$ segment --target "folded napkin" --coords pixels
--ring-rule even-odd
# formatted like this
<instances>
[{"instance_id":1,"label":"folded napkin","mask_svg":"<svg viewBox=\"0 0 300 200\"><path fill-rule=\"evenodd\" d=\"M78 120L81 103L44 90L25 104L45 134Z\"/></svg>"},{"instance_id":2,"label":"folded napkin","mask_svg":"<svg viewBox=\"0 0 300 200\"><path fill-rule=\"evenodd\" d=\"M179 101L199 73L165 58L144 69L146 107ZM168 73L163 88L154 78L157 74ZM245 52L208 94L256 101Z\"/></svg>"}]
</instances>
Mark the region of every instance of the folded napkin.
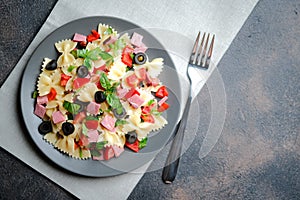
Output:
<instances>
[{"instance_id":1,"label":"folded napkin","mask_svg":"<svg viewBox=\"0 0 300 200\"><path fill-rule=\"evenodd\" d=\"M23 123L15 123L22 120L19 105L19 85L15 84L15 80L21 80L23 70L30 56L39 43L52 31L66 23L79 18L90 16L113 16L127 20L147 29L154 33L168 50L175 50L175 54L172 57L177 65L181 62L176 62L176 56L184 56L180 58L186 61L194 39L199 30L210 32L216 34L216 38L212 62L216 65L221 58L255 5L258 0L243 1L235 0L221 1L223 0L207 1L190 1L186 0L180 1L163 1L159 0L145 1L139 1L129 0L125 1L97 0L84 1L76 0L71 1L63 0L59 0L46 21L6 81L1 88L0 95L1 108L2 108L0 124L2 137L1 135L0 145L9 152L27 164L81 199L97 199L99 196L99 190L102 199L126 199L146 170L150 163L130 173L113 177L105 178L88 178L68 173L50 164L45 159L34 145L24 127ZM186 44L182 44L178 41L181 45L179 49L174 46L174 41L168 40L168 35L160 34L162 29L164 33L169 31L180 35L188 41ZM202 86L197 89L200 90L213 70L213 68L201 74Z\"/></svg>"}]
</instances>

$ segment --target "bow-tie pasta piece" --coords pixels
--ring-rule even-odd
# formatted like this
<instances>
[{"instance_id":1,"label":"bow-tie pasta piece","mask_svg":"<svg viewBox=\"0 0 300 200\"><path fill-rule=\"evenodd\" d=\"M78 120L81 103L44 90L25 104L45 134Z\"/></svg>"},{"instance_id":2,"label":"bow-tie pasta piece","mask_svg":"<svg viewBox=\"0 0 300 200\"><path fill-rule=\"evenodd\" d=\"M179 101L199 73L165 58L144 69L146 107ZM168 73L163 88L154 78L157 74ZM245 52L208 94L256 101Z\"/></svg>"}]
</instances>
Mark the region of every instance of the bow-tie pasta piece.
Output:
<instances>
[{"instance_id":1,"label":"bow-tie pasta piece","mask_svg":"<svg viewBox=\"0 0 300 200\"><path fill-rule=\"evenodd\" d=\"M75 58L71 53L72 50L76 48L77 42L74 42L70 40L63 40L54 44L58 52L62 53L61 54L58 59L57 62L57 64L59 67L68 66L74 63L75 59Z\"/></svg>"}]
</instances>

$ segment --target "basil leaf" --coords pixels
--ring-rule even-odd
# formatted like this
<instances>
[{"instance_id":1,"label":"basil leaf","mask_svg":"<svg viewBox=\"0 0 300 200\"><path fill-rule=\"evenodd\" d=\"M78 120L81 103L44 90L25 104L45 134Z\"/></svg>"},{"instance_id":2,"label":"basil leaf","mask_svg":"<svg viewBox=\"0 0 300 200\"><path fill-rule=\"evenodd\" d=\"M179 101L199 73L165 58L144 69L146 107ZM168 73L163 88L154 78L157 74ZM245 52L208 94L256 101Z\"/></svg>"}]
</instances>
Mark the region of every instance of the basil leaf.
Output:
<instances>
[{"instance_id":1,"label":"basil leaf","mask_svg":"<svg viewBox=\"0 0 300 200\"><path fill-rule=\"evenodd\" d=\"M91 120L97 120L98 122L99 118L95 116L88 116L84 119L86 119L86 121Z\"/></svg>"},{"instance_id":2,"label":"basil leaf","mask_svg":"<svg viewBox=\"0 0 300 200\"><path fill-rule=\"evenodd\" d=\"M89 70L93 69L92 68L92 60L87 57L87 58L84 59L84 63L83 63L88 69Z\"/></svg>"},{"instance_id":3,"label":"basil leaf","mask_svg":"<svg viewBox=\"0 0 300 200\"><path fill-rule=\"evenodd\" d=\"M87 54L88 50L86 49L78 49L77 52L77 57L86 58L87 56Z\"/></svg>"},{"instance_id":4,"label":"basil leaf","mask_svg":"<svg viewBox=\"0 0 300 200\"><path fill-rule=\"evenodd\" d=\"M147 144L147 137L146 137L140 141L139 144L139 149L140 149L144 148Z\"/></svg>"},{"instance_id":5,"label":"basil leaf","mask_svg":"<svg viewBox=\"0 0 300 200\"><path fill-rule=\"evenodd\" d=\"M118 111L121 107L122 110L122 104L121 103L118 97L114 94L108 94L106 98L107 103L114 109L118 109L117 111L119 115L120 112L118 112ZM121 109L121 113L122 111Z\"/></svg>"},{"instance_id":6,"label":"basil leaf","mask_svg":"<svg viewBox=\"0 0 300 200\"><path fill-rule=\"evenodd\" d=\"M99 58L99 56L102 51L102 50L98 47L94 49L89 51L90 52L86 52L88 53L86 54L89 59L94 60L98 60Z\"/></svg>"},{"instance_id":7,"label":"basil leaf","mask_svg":"<svg viewBox=\"0 0 300 200\"><path fill-rule=\"evenodd\" d=\"M110 26L109 29L108 27L104 33L106 35L112 34L113 32L112 28Z\"/></svg>"},{"instance_id":8,"label":"basil leaf","mask_svg":"<svg viewBox=\"0 0 300 200\"><path fill-rule=\"evenodd\" d=\"M111 88L111 84L108 78L105 73L101 73L100 78L100 83L102 87L106 90L112 89Z\"/></svg>"},{"instance_id":9,"label":"basil leaf","mask_svg":"<svg viewBox=\"0 0 300 200\"><path fill-rule=\"evenodd\" d=\"M86 137L88 134L88 129L84 123L82 123L82 132Z\"/></svg>"},{"instance_id":10,"label":"basil leaf","mask_svg":"<svg viewBox=\"0 0 300 200\"><path fill-rule=\"evenodd\" d=\"M126 120L118 119L117 120L115 123L115 127L116 127L120 125L128 124L128 122Z\"/></svg>"},{"instance_id":11,"label":"basil leaf","mask_svg":"<svg viewBox=\"0 0 300 200\"><path fill-rule=\"evenodd\" d=\"M150 106L156 101L153 99L152 99L148 101L147 105Z\"/></svg>"},{"instance_id":12,"label":"basil leaf","mask_svg":"<svg viewBox=\"0 0 300 200\"><path fill-rule=\"evenodd\" d=\"M69 113L73 114L77 114L79 110L79 109L82 107L78 104L73 103L66 101L63 102L63 106Z\"/></svg>"},{"instance_id":13,"label":"basil leaf","mask_svg":"<svg viewBox=\"0 0 300 200\"><path fill-rule=\"evenodd\" d=\"M99 150L103 149L105 144L109 143L106 141L100 141L102 142L97 142L96 145L96 149Z\"/></svg>"},{"instance_id":14,"label":"basil leaf","mask_svg":"<svg viewBox=\"0 0 300 200\"><path fill-rule=\"evenodd\" d=\"M68 72L72 72L73 70L74 68L75 70L76 66L70 65L67 70Z\"/></svg>"},{"instance_id":15,"label":"basil leaf","mask_svg":"<svg viewBox=\"0 0 300 200\"><path fill-rule=\"evenodd\" d=\"M101 156L101 153L96 149L90 149L90 152L92 156L97 157Z\"/></svg>"}]
</instances>

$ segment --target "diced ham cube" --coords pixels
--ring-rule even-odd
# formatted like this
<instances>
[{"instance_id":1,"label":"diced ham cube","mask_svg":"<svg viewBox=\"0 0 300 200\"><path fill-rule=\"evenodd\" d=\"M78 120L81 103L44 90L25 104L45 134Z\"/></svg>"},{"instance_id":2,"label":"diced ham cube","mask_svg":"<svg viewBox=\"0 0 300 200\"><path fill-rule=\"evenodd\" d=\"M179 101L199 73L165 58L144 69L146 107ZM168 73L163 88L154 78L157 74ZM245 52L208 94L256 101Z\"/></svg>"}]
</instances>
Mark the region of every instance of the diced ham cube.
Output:
<instances>
[{"instance_id":1,"label":"diced ham cube","mask_svg":"<svg viewBox=\"0 0 300 200\"><path fill-rule=\"evenodd\" d=\"M52 115L52 119L54 124L56 124L62 122L66 120L64 115L63 115L61 111L55 111L57 112L53 112Z\"/></svg>"},{"instance_id":2,"label":"diced ham cube","mask_svg":"<svg viewBox=\"0 0 300 200\"><path fill-rule=\"evenodd\" d=\"M118 38L114 36L110 36L102 43L105 45L114 43L117 39Z\"/></svg>"},{"instance_id":3,"label":"diced ham cube","mask_svg":"<svg viewBox=\"0 0 300 200\"><path fill-rule=\"evenodd\" d=\"M117 95L119 98L123 98L128 92L128 89L119 87L117 89Z\"/></svg>"},{"instance_id":4,"label":"diced ham cube","mask_svg":"<svg viewBox=\"0 0 300 200\"><path fill-rule=\"evenodd\" d=\"M78 42L86 42L86 38L88 38L86 36L78 33L75 33L73 39L73 41Z\"/></svg>"},{"instance_id":5,"label":"diced ham cube","mask_svg":"<svg viewBox=\"0 0 300 200\"><path fill-rule=\"evenodd\" d=\"M89 130L87 134L88 135L88 139L89 143L95 142L99 141L98 140L99 135L97 130Z\"/></svg>"},{"instance_id":6,"label":"diced ham cube","mask_svg":"<svg viewBox=\"0 0 300 200\"><path fill-rule=\"evenodd\" d=\"M132 106L135 108L137 108L141 106L144 102L144 98L143 100L138 94L134 94L133 96L127 99L131 105Z\"/></svg>"},{"instance_id":7,"label":"diced ham cube","mask_svg":"<svg viewBox=\"0 0 300 200\"><path fill-rule=\"evenodd\" d=\"M165 103L168 98L168 96L164 96L158 103L159 107L160 106L164 103Z\"/></svg>"},{"instance_id":8,"label":"diced ham cube","mask_svg":"<svg viewBox=\"0 0 300 200\"><path fill-rule=\"evenodd\" d=\"M104 159L107 160L108 160L114 157L114 152L111 146L107 147L106 147L104 151Z\"/></svg>"},{"instance_id":9,"label":"diced ham cube","mask_svg":"<svg viewBox=\"0 0 300 200\"><path fill-rule=\"evenodd\" d=\"M48 103L48 99L47 95L43 95L45 96L38 96L37 99L37 104L47 104Z\"/></svg>"},{"instance_id":10,"label":"diced ham cube","mask_svg":"<svg viewBox=\"0 0 300 200\"><path fill-rule=\"evenodd\" d=\"M130 75L125 78L127 85L131 87L136 87L138 85L139 81L138 77L134 74L136 73L134 73Z\"/></svg>"},{"instance_id":11,"label":"diced ham cube","mask_svg":"<svg viewBox=\"0 0 300 200\"><path fill-rule=\"evenodd\" d=\"M95 102L90 102L87 106L87 112L88 112L95 115L99 113L99 110L101 105Z\"/></svg>"},{"instance_id":12,"label":"diced ham cube","mask_svg":"<svg viewBox=\"0 0 300 200\"><path fill-rule=\"evenodd\" d=\"M133 53L135 53L136 54L142 52L140 53L145 53L148 48L148 47L144 45L144 46L134 48Z\"/></svg>"},{"instance_id":13,"label":"diced ham cube","mask_svg":"<svg viewBox=\"0 0 300 200\"><path fill-rule=\"evenodd\" d=\"M160 82L158 78L154 78L150 77L150 76L147 72L146 77L146 79L145 80L147 85L150 85L155 87L159 85L159 81Z\"/></svg>"},{"instance_id":14,"label":"diced ham cube","mask_svg":"<svg viewBox=\"0 0 300 200\"><path fill-rule=\"evenodd\" d=\"M139 68L139 69L135 71L136 76L142 81L146 80L147 73L146 68L142 67L144 68Z\"/></svg>"},{"instance_id":15,"label":"diced ham cube","mask_svg":"<svg viewBox=\"0 0 300 200\"><path fill-rule=\"evenodd\" d=\"M41 118L43 118L46 112L46 108L42 105L40 104L36 104L34 114Z\"/></svg>"},{"instance_id":16,"label":"diced ham cube","mask_svg":"<svg viewBox=\"0 0 300 200\"><path fill-rule=\"evenodd\" d=\"M134 32L131 38L131 42L133 45L139 47L144 45L142 45L143 43L142 42L143 36L135 32Z\"/></svg>"},{"instance_id":17,"label":"diced ham cube","mask_svg":"<svg viewBox=\"0 0 300 200\"><path fill-rule=\"evenodd\" d=\"M119 157L124 150L124 149L125 148L121 147L115 145L113 146L112 146L114 153L115 157Z\"/></svg>"},{"instance_id":18,"label":"diced ham cube","mask_svg":"<svg viewBox=\"0 0 300 200\"><path fill-rule=\"evenodd\" d=\"M108 115L107 115L102 119L101 124L103 126L107 129L113 132L115 131L115 125L116 119Z\"/></svg>"},{"instance_id":19,"label":"diced ham cube","mask_svg":"<svg viewBox=\"0 0 300 200\"><path fill-rule=\"evenodd\" d=\"M140 94L134 87L132 88L125 94L124 98L127 99L131 97L135 94L141 95Z\"/></svg>"}]
</instances>

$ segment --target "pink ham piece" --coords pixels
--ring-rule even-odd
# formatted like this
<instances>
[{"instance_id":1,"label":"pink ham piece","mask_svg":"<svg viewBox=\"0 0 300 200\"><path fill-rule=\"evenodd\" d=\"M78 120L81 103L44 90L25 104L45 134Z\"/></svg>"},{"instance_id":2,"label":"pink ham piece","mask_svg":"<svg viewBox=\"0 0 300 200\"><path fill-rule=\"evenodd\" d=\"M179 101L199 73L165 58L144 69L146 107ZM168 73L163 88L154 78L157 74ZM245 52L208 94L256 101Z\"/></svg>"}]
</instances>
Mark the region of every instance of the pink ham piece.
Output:
<instances>
[{"instance_id":1,"label":"pink ham piece","mask_svg":"<svg viewBox=\"0 0 300 200\"><path fill-rule=\"evenodd\" d=\"M88 135L88 139L89 143L97 142L98 140L99 135L97 130L89 130L87 134Z\"/></svg>"},{"instance_id":2,"label":"pink ham piece","mask_svg":"<svg viewBox=\"0 0 300 200\"><path fill-rule=\"evenodd\" d=\"M99 113L99 110L101 105L95 102L90 102L87 106L87 112L91 113L91 114L95 115Z\"/></svg>"},{"instance_id":3,"label":"pink ham piece","mask_svg":"<svg viewBox=\"0 0 300 200\"><path fill-rule=\"evenodd\" d=\"M46 112L46 108L42 105L40 104L36 104L34 114L41 118L43 118Z\"/></svg>"},{"instance_id":4,"label":"pink ham piece","mask_svg":"<svg viewBox=\"0 0 300 200\"><path fill-rule=\"evenodd\" d=\"M142 52L140 53L145 53L148 48L149 47L143 46L139 47L134 48L133 53L135 53L136 54Z\"/></svg>"},{"instance_id":5,"label":"pink ham piece","mask_svg":"<svg viewBox=\"0 0 300 200\"><path fill-rule=\"evenodd\" d=\"M48 99L47 95L43 96L38 96L37 99L37 104L47 104L48 103Z\"/></svg>"},{"instance_id":6,"label":"pink ham piece","mask_svg":"<svg viewBox=\"0 0 300 200\"><path fill-rule=\"evenodd\" d=\"M105 45L114 43L117 39L118 38L114 36L110 36L102 43Z\"/></svg>"},{"instance_id":7,"label":"pink ham piece","mask_svg":"<svg viewBox=\"0 0 300 200\"><path fill-rule=\"evenodd\" d=\"M158 103L159 107L160 106L165 102L167 101L168 97L169 96L164 96Z\"/></svg>"},{"instance_id":8,"label":"pink ham piece","mask_svg":"<svg viewBox=\"0 0 300 200\"><path fill-rule=\"evenodd\" d=\"M64 115L63 115L61 111L55 111L57 112L53 112L52 115L52 119L54 124L56 124L62 122L66 120Z\"/></svg>"},{"instance_id":9,"label":"pink ham piece","mask_svg":"<svg viewBox=\"0 0 300 200\"><path fill-rule=\"evenodd\" d=\"M86 38L88 38L86 36L78 33L75 33L73 39L73 41L78 42L86 42Z\"/></svg>"},{"instance_id":10,"label":"pink ham piece","mask_svg":"<svg viewBox=\"0 0 300 200\"><path fill-rule=\"evenodd\" d=\"M115 130L115 125L116 119L108 115L107 115L102 119L101 124L103 126L110 131L114 132Z\"/></svg>"},{"instance_id":11,"label":"pink ham piece","mask_svg":"<svg viewBox=\"0 0 300 200\"><path fill-rule=\"evenodd\" d=\"M119 98L123 98L128 92L128 89L119 87L117 89L117 95Z\"/></svg>"},{"instance_id":12,"label":"pink ham piece","mask_svg":"<svg viewBox=\"0 0 300 200\"><path fill-rule=\"evenodd\" d=\"M112 146L114 153L115 157L119 157L124 150L124 149L125 148L121 147L115 145L113 146Z\"/></svg>"},{"instance_id":13,"label":"pink ham piece","mask_svg":"<svg viewBox=\"0 0 300 200\"><path fill-rule=\"evenodd\" d=\"M134 32L131 38L131 42L136 48L134 49L134 53L143 52L143 53L147 50L147 46L142 42L143 36L135 32Z\"/></svg>"},{"instance_id":14,"label":"pink ham piece","mask_svg":"<svg viewBox=\"0 0 300 200\"><path fill-rule=\"evenodd\" d=\"M155 87L159 85L159 79L158 78L154 78L150 77L148 73L146 75L146 80L145 80L147 85L150 85Z\"/></svg>"},{"instance_id":15,"label":"pink ham piece","mask_svg":"<svg viewBox=\"0 0 300 200\"><path fill-rule=\"evenodd\" d=\"M127 99L128 101L131 105L132 106L135 108L137 108L141 106L144 102L144 98L143 100L138 94L134 94L134 95Z\"/></svg>"}]
</instances>

